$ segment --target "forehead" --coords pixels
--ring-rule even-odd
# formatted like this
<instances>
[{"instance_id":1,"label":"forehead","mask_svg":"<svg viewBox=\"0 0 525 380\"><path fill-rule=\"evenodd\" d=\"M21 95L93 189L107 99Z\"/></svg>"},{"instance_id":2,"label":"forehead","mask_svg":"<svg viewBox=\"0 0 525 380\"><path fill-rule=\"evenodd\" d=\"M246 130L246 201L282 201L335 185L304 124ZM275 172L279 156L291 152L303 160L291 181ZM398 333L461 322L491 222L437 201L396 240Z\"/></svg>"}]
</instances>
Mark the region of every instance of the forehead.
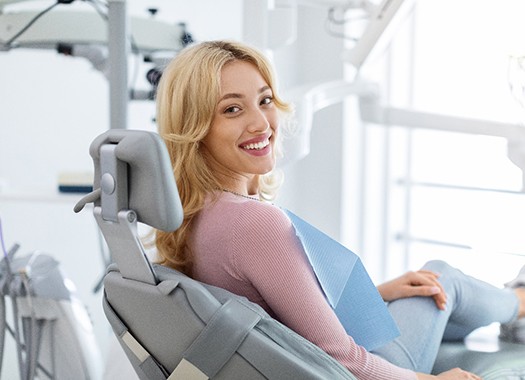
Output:
<instances>
[{"instance_id":1,"label":"forehead","mask_svg":"<svg viewBox=\"0 0 525 380\"><path fill-rule=\"evenodd\" d=\"M221 71L220 86L220 91L221 95L232 93L242 93L250 91L257 91L261 88L268 85L268 84L261 74L257 67L253 64L249 62L236 60L229 63L224 66Z\"/></svg>"}]
</instances>

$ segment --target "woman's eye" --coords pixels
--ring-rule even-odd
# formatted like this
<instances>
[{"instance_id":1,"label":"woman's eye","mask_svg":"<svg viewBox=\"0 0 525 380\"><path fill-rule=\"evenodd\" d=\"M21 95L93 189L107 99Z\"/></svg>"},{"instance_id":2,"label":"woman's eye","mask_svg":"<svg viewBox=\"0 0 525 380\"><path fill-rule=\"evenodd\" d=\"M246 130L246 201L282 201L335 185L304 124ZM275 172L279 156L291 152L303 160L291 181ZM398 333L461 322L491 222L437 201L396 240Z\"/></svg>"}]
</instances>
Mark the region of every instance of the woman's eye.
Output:
<instances>
[{"instance_id":1,"label":"woman's eye","mask_svg":"<svg viewBox=\"0 0 525 380\"><path fill-rule=\"evenodd\" d=\"M224 112L227 113L236 113L236 112L240 111L240 108L236 106L232 106L227 108L226 108Z\"/></svg>"},{"instance_id":2,"label":"woman's eye","mask_svg":"<svg viewBox=\"0 0 525 380\"><path fill-rule=\"evenodd\" d=\"M273 102L273 97L269 96L262 99L264 100L261 101L261 105L265 105L269 104Z\"/></svg>"}]
</instances>

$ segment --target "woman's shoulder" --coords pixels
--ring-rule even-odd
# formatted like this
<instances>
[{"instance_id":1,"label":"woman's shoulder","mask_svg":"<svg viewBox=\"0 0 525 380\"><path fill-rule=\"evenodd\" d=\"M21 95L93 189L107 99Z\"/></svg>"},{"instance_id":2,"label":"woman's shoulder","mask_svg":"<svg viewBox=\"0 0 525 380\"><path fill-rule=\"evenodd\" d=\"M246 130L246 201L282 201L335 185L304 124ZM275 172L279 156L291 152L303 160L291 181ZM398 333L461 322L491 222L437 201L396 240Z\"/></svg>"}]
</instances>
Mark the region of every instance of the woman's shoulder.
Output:
<instances>
[{"instance_id":1,"label":"woman's shoulder","mask_svg":"<svg viewBox=\"0 0 525 380\"><path fill-rule=\"evenodd\" d=\"M256 228L260 231L269 228L280 228L291 225L290 220L281 208L271 203L243 197L233 194L225 193L219 195L216 199L208 204L207 212L211 214L219 221L230 227L234 227L246 230Z\"/></svg>"}]
</instances>

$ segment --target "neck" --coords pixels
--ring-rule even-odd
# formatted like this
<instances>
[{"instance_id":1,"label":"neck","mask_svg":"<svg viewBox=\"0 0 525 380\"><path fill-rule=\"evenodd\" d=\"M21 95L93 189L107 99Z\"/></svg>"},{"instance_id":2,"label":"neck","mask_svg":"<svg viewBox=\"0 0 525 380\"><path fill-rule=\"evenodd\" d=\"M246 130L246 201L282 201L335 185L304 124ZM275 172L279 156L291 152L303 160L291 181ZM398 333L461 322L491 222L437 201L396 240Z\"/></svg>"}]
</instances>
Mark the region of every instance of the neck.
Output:
<instances>
[{"instance_id":1,"label":"neck","mask_svg":"<svg viewBox=\"0 0 525 380\"><path fill-rule=\"evenodd\" d=\"M236 192L228 189L222 189L223 192L231 193L232 194L241 197L253 200L260 201L260 199L258 195L248 195L241 193Z\"/></svg>"},{"instance_id":2,"label":"neck","mask_svg":"<svg viewBox=\"0 0 525 380\"><path fill-rule=\"evenodd\" d=\"M246 196L258 197L259 189L259 185L258 176L254 175L252 178L232 179L225 181L220 181L221 185L221 189L229 192Z\"/></svg>"}]
</instances>

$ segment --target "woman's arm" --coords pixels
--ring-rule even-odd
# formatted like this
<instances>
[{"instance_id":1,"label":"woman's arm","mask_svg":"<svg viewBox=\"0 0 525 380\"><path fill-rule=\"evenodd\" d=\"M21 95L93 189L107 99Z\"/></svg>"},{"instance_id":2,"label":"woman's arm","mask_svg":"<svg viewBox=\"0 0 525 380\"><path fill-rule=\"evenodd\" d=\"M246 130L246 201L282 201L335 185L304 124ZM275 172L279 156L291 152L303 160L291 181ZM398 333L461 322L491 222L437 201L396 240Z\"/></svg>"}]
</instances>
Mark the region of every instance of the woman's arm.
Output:
<instances>
[{"instance_id":1,"label":"woman's arm","mask_svg":"<svg viewBox=\"0 0 525 380\"><path fill-rule=\"evenodd\" d=\"M400 380L417 379L414 372L397 367L370 353L360 346L347 334L325 297L311 268L302 246L289 219L280 209L273 207L260 210L256 208L246 210L235 219L235 223L231 226L233 243L236 248L235 259L235 276L253 285L275 315L284 324L321 348L345 366L361 380Z\"/></svg>"}]
</instances>

